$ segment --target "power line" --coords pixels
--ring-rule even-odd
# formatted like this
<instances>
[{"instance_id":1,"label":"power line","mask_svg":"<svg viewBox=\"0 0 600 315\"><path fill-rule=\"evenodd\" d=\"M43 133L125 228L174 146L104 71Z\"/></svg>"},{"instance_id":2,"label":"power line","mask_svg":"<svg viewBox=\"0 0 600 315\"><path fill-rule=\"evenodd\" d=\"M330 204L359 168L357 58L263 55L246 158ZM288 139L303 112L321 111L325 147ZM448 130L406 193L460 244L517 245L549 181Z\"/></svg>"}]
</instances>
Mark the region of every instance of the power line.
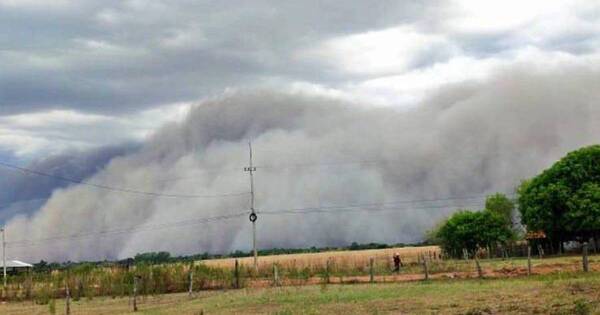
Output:
<instances>
[{"instance_id":1,"label":"power line","mask_svg":"<svg viewBox=\"0 0 600 315\"><path fill-rule=\"evenodd\" d=\"M160 229L195 225L230 219L247 215L250 211L246 211L232 214L198 219L172 222L156 225L141 225L133 226L111 230L105 230L86 233L51 237L32 240L20 240L7 242L7 246L12 248L36 246L50 242L83 239L101 235L110 235L125 234L146 231L151 231ZM481 205L481 203L472 202L459 205L444 205L421 207L400 207L354 208L350 207L344 208L313 208L293 209L273 211L262 211L258 213L268 215L309 214L337 213L356 212L379 212L405 210L430 210L448 208L457 208L470 206Z\"/></svg>"},{"instance_id":2,"label":"power line","mask_svg":"<svg viewBox=\"0 0 600 315\"><path fill-rule=\"evenodd\" d=\"M390 202L353 204L318 207L294 208L273 210L255 211L258 213L267 215L308 214L339 213L354 212L377 212L407 210L430 210L448 208L457 208L475 206L481 206L483 199L487 196L482 195L478 196L468 196L413 200L402 200ZM135 232L190 225L212 222L246 215L251 212L245 211L229 215L174 222L150 226L143 225L117 229L92 232L83 234L78 234L66 236L61 236L32 240L23 240L13 241L9 243L10 247L18 247L33 246L52 241L58 241L74 239L86 238L98 235L116 234L131 233ZM392 207L395 205L430 202L451 201L456 200L468 201L459 205L453 204L418 206Z\"/></svg>"},{"instance_id":3,"label":"power line","mask_svg":"<svg viewBox=\"0 0 600 315\"><path fill-rule=\"evenodd\" d=\"M470 202L472 203L468 203L459 205L443 205L423 207L373 207L355 208L351 207L343 208L336 208L328 209L318 208L302 210L297 210L293 209L273 211L267 211L261 212L259 213L267 215L290 214L303 214L326 213L333 213L356 212L372 212L406 210L430 210L448 208L460 208L464 207L477 206L481 205L481 203Z\"/></svg>"},{"instance_id":4,"label":"power line","mask_svg":"<svg viewBox=\"0 0 600 315\"><path fill-rule=\"evenodd\" d=\"M386 202L355 204L339 205L329 206L309 207L301 208L283 209L275 210L259 211L259 213L277 213L283 211L293 211L298 212L303 211L307 211L319 209L319 210L326 209L336 209L355 208L392 205L403 204L409 204L429 202L451 201L456 200L475 200L484 199L488 197L485 195L481 195L475 196L450 197L430 199L410 200L402 200ZM510 196L515 194L506 194ZM449 207L453 207L450 204Z\"/></svg>"},{"instance_id":5,"label":"power line","mask_svg":"<svg viewBox=\"0 0 600 315\"><path fill-rule=\"evenodd\" d=\"M173 222L156 225L139 225L122 228L111 230L104 230L80 234L76 234L63 236L59 236L30 240L20 240L9 242L7 242L8 247L28 247L43 244L48 242L81 239L87 238L99 235L109 235L133 233L137 232L185 226L201 224L230 219L247 215L249 211L246 211L237 213L212 217L197 219Z\"/></svg>"},{"instance_id":6,"label":"power line","mask_svg":"<svg viewBox=\"0 0 600 315\"><path fill-rule=\"evenodd\" d=\"M297 168L325 166L355 165L358 164L366 165L371 164L387 164L400 162L400 160L380 160L374 160L369 160L347 161L320 162L310 163L297 163L291 164L269 165L257 165L256 168L265 169L274 169Z\"/></svg>"},{"instance_id":7,"label":"power line","mask_svg":"<svg viewBox=\"0 0 600 315\"><path fill-rule=\"evenodd\" d=\"M67 182L85 185L110 191L143 195L155 197L178 198L207 198L228 197L248 195L248 192L236 193L232 193L209 195L181 194L169 194L154 192L150 192L126 188L120 188L104 185L92 183L81 180L60 176L26 168L13 165L2 162L0 162L0 166L11 169L16 170L35 175L47 177Z\"/></svg>"}]
</instances>

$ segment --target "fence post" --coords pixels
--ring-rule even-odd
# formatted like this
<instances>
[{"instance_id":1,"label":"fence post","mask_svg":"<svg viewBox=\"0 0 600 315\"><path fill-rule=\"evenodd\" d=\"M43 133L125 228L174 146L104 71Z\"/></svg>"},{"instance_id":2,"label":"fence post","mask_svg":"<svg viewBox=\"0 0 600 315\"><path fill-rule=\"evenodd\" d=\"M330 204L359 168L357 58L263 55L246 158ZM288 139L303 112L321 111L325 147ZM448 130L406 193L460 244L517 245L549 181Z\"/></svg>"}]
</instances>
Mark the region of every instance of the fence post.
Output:
<instances>
[{"instance_id":1,"label":"fence post","mask_svg":"<svg viewBox=\"0 0 600 315\"><path fill-rule=\"evenodd\" d=\"M528 245L527 248L527 275L530 276L532 272L531 255L531 246Z\"/></svg>"},{"instance_id":2,"label":"fence post","mask_svg":"<svg viewBox=\"0 0 600 315\"><path fill-rule=\"evenodd\" d=\"M424 273L425 279L423 280L429 280L429 273L427 259L426 261L425 257L421 257L423 258L423 263Z\"/></svg>"},{"instance_id":3,"label":"fence post","mask_svg":"<svg viewBox=\"0 0 600 315\"><path fill-rule=\"evenodd\" d=\"M478 273L478 277L481 278L483 278L483 274L482 269L480 265L479 258L478 260L477 255L475 255L474 260L475 258L476 268Z\"/></svg>"},{"instance_id":4,"label":"fence post","mask_svg":"<svg viewBox=\"0 0 600 315\"><path fill-rule=\"evenodd\" d=\"M372 256L369 260L369 265L370 279L370 283L374 283L374 259Z\"/></svg>"},{"instance_id":5,"label":"fence post","mask_svg":"<svg viewBox=\"0 0 600 315\"><path fill-rule=\"evenodd\" d=\"M193 263L190 267L189 274L189 285L188 294L190 298L192 297L193 293Z\"/></svg>"},{"instance_id":6,"label":"fence post","mask_svg":"<svg viewBox=\"0 0 600 315\"><path fill-rule=\"evenodd\" d=\"M326 261L325 279L326 284L329 284L330 282L330 260L329 257Z\"/></svg>"},{"instance_id":7,"label":"fence post","mask_svg":"<svg viewBox=\"0 0 600 315\"><path fill-rule=\"evenodd\" d=\"M137 304L137 298L138 284L138 280L140 276L136 275L134 276L133 291L133 311L136 312L138 311Z\"/></svg>"},{"instance_id":8,"label":"fence post","mask_svg":"<svg viewBox=\"0 0 600 315\"><path fill-rule=\"evenodd\" d=\"M273 263L273 270L274 284L275 286L279 286L280 284L278 269L278 267L276 263Z\"/></svg>"},{"instance_id":9,"label":"fence post","mask_svg":"<svg viewBox=\"0 0 600 315\"><path fill-rule=\"evenodd\" d=\"M235 283L234 285L236 289L238 289L240 288L239 273L239 263L237 259L235 261L235 266L234 273Z\"/></svg>"},{"instance_id":10,"label":"fence post","mask_svg":"<svg viewBox=\"0 0 600 315\"><path fill-rule=\"evenodd\" d=\"M70 293L68 281L68 277L66 280L65 278L65 288L66 292L64 293L66 294L65 301L65 308L66 315L70 315Z\"/></svg>"},{"instance_id":11,"label":"fence post","mask_svg":"<svg viewBox=\"0 0 600 315\"><path fill-rule=\"evenodd\" d=\"M586 241L583 245L583 270L584 272L588 272L589 270L588 251L588 244Z\"/></svg>"}]
</instances>

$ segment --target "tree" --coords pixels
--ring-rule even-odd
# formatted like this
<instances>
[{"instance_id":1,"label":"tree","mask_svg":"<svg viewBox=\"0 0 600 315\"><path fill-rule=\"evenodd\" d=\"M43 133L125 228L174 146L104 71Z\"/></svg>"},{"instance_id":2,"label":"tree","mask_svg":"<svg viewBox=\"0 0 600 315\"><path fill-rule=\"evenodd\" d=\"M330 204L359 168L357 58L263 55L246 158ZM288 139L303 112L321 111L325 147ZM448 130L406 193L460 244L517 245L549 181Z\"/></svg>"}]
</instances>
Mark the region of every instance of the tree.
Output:
<instances>
[{"instance_id":1,"label":"tree","mask_svg":"<svg viewBox=\"0 0 600 315\"><path fill-rule=\"evenodd\" d=\"M531 231L538 230L543 230L549 239L553 249L560 250L561 243L568 240L583 240L590 237L598 238L600 229L600 145L594 145L572 152L536 177L522 183L518 190L518 200L522 223Z\"/></svg>"},{"instance_id":2,"label":"tree","mask_svg":"<svg viewBox=\"0 0 600 315\"><path fill-rule=\"evenodd\" d=\"M485 209L502 217L510 228L512 228L513 222L512 223L513 214L515 207L515 203L511 200L505 195L501 193L497 193L486 198Z\"/></svg>"},{"instance_id":3,"label":"tree","mask_svg":"<svg viewBox=\"0 0 600 315\"><path fill-rule=\"evenodd\" d=\"M445 218L445 219L438 221L439 222L425 233L424 242L426 244L441 244L442 241L440 237L440 231L442 227L446 225L448 218Z\"/></svg>"},{"instance_id":4,"label":"tree","mask_svg":"<svg viewBox=\"0 0 600 315\"><path fill-rule=\"evenodd\" d=\"M137 263L160 264L169 262L171 259L171 255L167 252L162 251L160 252L154 252L140 253L135 255L134 259L136 263Z\"/></svg>"},{"instance_id":5,"label":"tree","mask_svg":"<svg viewBox=\"0 0 600 315\"><path fill-rule=\"evenodd\" d=\"M453 214L439 229L437 233L437 237L444 251L450 255L457 257L461 255L463 248L473 253L477 248L490 246L498 243L503 244L510 240L512 236L512 231L506 224L504 217L487 210L474 212L467 210L462 210Z\"/></svg>"}]
</instances>

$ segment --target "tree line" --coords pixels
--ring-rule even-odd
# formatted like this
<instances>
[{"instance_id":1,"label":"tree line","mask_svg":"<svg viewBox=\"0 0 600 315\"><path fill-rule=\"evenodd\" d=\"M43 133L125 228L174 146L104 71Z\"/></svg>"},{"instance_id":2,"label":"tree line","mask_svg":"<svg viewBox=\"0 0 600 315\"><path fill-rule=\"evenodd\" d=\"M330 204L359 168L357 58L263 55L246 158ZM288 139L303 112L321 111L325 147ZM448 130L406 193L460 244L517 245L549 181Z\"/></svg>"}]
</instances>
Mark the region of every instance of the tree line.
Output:
<instances>
[{"instance_id":1,"label":"tree line","mask_svg":"<svg viewBox=\"0 0 600 315\"><path fill-rule=\"evenodd\" d=\"M253 252L237 250L227 254L212 254L207 252L199 254L174 256L170 252L164 251L139 253L132 257L114 261L90 261L74 262L70 261L62 262L48 262L43 260L33 265L36 272L49 272L53 270L61 270L83 266L101 266L120 265L124 266L131 265L156 265L170 263L185 263L203 260L225 258L240 258L253 256ZM361 244L353 241L350 245L339 247L315 247L315 246L304 248L280 248L264 249L258 250L258 255L263 256L293 254L314 253L334 251L357 250L380 249L423 245L421 244L412 244L398 243L394 244L376 243L369 243Z\"/></svg>"},{"instance_id":2,"label":"tree line","mask_svg":"<svg viewBox=\"0 0 600 315\"><path fill-rule=\"evenodd\" d=\"M428 242L440 244L447 254L457 257L463 255L463 248L472 253L478 250L506 244L526 238L527 233L535 233L541 238L536 241L541 243L552 253L564 253L564 244L569 241L582 242L592 241L596 247L600 231L600 145L592 145L569 153L553 165L535 177L525 180L516 188L517 197L514 201L502 194L491 195L487 198L484 209L477 211L462 209L440 222L427 234ZM520 220L515 222L517 215Z\"/></svg>"}]
</instances>

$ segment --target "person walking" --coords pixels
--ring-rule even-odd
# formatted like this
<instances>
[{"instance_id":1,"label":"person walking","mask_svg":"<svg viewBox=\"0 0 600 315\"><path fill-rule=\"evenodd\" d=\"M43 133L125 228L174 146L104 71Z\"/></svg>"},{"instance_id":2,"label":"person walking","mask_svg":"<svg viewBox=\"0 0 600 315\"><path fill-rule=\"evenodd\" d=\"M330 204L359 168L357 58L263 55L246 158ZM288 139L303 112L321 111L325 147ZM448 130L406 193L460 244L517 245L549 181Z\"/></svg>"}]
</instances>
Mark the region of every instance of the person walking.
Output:
<instances>
[{"instance_id":1,"label":"person walking","mask_svg":"<svg viewBox=\"0 0 600 315\"><path fill-rule=\"evenodd\" d=\"M394 267L394 272L399 273L400 271L401 266L402 268L402 262L399 253L394 253L393 257Z\"/></svg>"}]
</instances>

